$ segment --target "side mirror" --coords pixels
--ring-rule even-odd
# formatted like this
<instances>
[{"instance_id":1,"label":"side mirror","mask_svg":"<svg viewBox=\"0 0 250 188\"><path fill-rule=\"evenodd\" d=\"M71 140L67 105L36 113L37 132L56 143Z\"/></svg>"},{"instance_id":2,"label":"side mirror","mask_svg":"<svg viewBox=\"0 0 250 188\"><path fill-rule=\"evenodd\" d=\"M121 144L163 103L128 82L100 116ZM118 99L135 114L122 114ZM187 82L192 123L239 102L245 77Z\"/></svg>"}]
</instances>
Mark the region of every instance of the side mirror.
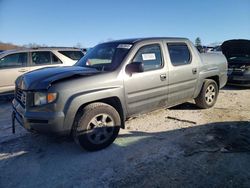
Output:
<instances>
[{"instance_id":1,"label":"side mirror","mask_svg":"<svg viewBox=\"0 0 250 188\"><path fill-rule=\"evenodd\" d=\"M127 65L125 71L126 69L126 72L130 74L135 73L137 73L144 72L144 64L141 62L133 62Z\"/></svg>"}]
</instances>

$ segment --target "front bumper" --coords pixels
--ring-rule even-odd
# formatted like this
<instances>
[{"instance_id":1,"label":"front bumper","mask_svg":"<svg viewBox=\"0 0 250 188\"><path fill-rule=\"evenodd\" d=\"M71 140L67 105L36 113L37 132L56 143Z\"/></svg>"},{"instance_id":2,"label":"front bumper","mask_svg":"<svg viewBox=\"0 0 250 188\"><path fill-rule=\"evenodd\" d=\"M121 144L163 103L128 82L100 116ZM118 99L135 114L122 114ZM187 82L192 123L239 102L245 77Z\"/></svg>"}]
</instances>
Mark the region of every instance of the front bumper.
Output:
<instances>
[{"instance_id":1,"label":"front bumper","mask_svg":"<svg viewBox=\"0 0 250 188\"><path fill-rule=\"evenodd\" d=\"M250 74L246 75L237 75L231 74L233 75L229 75L228 78L228 85L237 85L241 86L250 87Z\"/></svg>"},{"instance_id":2,"label":"front bumper","mask_svg":"<svg viewBox=\"0 0 250 188\"><path fill-rule=\"evenodd\" d=\"M26 108L21 105L15 98L12 103L13 109L12 120L13 128L13 132L15 132L15 121L16 121L23 127L27 130L32 132L47 133L51 133L63 135L71 133L70 132L70 130L65 130L63 124L64 126L64 113L62 112L48 112L30 111L26 110Z\"/></svg>"}]
</instances>

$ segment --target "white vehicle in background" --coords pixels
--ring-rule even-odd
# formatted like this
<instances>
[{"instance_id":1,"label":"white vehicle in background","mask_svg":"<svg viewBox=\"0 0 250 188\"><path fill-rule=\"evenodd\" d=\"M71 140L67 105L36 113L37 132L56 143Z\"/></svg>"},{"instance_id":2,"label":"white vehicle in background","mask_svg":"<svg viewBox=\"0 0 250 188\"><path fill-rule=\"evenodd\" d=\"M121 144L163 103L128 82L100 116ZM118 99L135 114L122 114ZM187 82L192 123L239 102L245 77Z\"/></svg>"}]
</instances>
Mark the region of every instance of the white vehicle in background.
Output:
<instances>
[{"instance_id":1,"label":"white vehicle in background","mask_svg":"<svg viewBox=\"0 0 250 188\"><path fill-rule=\"evenodd\" d=\"M52 66L70 66L75 64L80 58L84 56L84 53L82 49L72 48L34 48L32 49L28 49L12 50L4 51L0 53L0 94L4 94L13 92L15 88L14 83L17 77L27 72L41 68Z\"/></svg>"}]
</instances>

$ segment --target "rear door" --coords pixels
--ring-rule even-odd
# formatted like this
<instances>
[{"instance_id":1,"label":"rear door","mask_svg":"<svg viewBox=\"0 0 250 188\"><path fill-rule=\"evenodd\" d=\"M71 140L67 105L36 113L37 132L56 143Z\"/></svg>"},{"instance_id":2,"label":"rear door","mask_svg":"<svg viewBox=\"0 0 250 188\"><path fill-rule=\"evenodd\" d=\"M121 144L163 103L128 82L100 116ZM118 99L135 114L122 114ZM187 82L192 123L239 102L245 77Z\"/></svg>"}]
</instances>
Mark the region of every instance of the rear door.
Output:
<instances>
[{"instance_id":1,"label":"rear door","mask_svg":"<svg viewBox=\"0 0 250 188\"><path fill-rule=\"evenodd\" d=\"M196 84L197 84L198 73L198 69L197 65L198 65L197 59L192 56L192 50L188 45L187 43L183 42L167 42L166 41L165 46L167 50L170 63L169 64L169 87L168 100L168 104L171 105L179 103L184 102L192 98L193 98L194 93Z\"/></svg>"},{"instance_id":2,"label":"rear door","mask_svg":"<svg viewBox=\"0 0 250 188\"><path fill-rule=\"evenodd\" d=\"M28 56L26 52L22 52L24 53L16 53L7 55L1 58L0 59L0 93L9 92L13 91L15 87L15 81L17 78L19 76L29 71L29 68L27 64L28 60Z\"/></svg>"},{"instance_id":3,"label":"rear door","mask_svg":"<svg viewBox=\"0 0 250 188\"><path fill-rule=\"evenodd\" d=\"M159 43L155 43L151 44L148 44L141 46L133 57L131 62L143 62L145 71L138 73L134 73L124 79L125 91L126 101L129 115L135 114L151 110L165 105L167 101L167 82L168 84L167 75L167 71L163 56L162 45Z\"/></svg>"}]
</instances>

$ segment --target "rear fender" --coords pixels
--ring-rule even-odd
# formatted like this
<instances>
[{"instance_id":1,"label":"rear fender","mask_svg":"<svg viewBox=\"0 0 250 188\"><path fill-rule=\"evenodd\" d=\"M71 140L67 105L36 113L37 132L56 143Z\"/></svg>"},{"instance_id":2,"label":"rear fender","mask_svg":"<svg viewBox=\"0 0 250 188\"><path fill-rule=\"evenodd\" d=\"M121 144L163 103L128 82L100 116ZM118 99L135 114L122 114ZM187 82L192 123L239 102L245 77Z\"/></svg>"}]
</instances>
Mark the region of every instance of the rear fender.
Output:
<instances>
[{"instance_id":1,"label":"rear fender","mask_svg":"<svg viewBox=\"0 0 250 188\"><path fill-rule=\"evenodd\" d=\"M205 79L213 79L213 77L218 77L219 81L218 87L220 87L220 80L218 75L220 74L219 69L217 68L213 68L213 69L206 71L204 71L200 72L199 78L197 84L194 94L194 97L192 98L196 98L199 94L202 88L203 84L205 81ZM218 83L216 79L215 81Z\"/></svg>"}]
</instances>

